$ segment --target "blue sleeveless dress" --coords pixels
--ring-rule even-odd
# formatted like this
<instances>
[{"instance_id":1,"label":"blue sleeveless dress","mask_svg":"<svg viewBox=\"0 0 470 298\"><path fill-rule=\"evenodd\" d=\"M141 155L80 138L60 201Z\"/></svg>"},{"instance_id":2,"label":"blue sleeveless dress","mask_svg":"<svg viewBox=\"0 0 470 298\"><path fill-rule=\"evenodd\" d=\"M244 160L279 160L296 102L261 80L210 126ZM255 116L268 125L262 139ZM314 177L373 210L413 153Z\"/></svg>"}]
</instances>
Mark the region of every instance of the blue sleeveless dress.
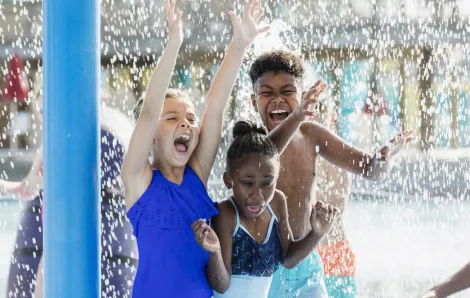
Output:
<instances>
[{"instance_id":1,"label":"blue sleeveless dress","mask_svg":"<svg viewBox=\"0 0 470 298\"><path fill-rule=\"evenodd\" d=\"M134 234L137 240L139 256L139 263L134 282L133 293L134 298L156 297L163 298L171 297L204 298L212 297L213 293L206 276L206 270L209 259L209 253L202 249L195 240L191 225L196 219L203 218L208 220L218 212L208 194L203 183L192 169L187 165L181 186L166 179L160 171L154 169L152 179L148 188L136 203L132 206L127 215L134 228Z\"/></svg>"}]
</instances>

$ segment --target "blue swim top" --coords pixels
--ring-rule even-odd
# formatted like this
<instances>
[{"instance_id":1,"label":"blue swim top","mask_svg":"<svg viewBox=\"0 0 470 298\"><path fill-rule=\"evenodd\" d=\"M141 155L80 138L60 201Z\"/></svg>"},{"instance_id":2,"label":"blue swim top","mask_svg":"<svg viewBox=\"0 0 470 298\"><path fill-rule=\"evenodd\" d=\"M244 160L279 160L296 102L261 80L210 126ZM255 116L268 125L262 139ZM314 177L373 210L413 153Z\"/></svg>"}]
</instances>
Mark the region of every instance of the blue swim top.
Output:
<instances>
[{"instance_id":1,"label":"blue swim top","mask_svg":"<svg viewBox=\"0 0 470 298\"><path fill-rule=\"evenodd\" d=\"M191 224L199 218L204 218L208 220L218 212L208 194L204 185L195 172L188 165L184 172L184 176L181 185L172 182L165 178L160 171L154 169L151 183L146 191L127 213L129 219L132 224L137 241L139 256L139 263L134 282L132 298L155 297L163 298L170 297L184 297L205 298L212 297L213 293L206 276L206 270L209 259L209 254L199 246L194 237Z\"/></svg>"},{"instance_id":2,"label":"blue swim top","mask_svg":"<svg viewBox=\"0 0 470 298\"><path fill-rule=\"evenodd\" d=\"M238 209L232 198L229 198L235 208L236 214L236 225L233 234L231 275L244 275L260 277L271 277L280 265L284 262L284 258L282 245L279 232L279 225L278 220L270 205L268 203L267 208L271 214L271 218L265 240L259 244L250 234L240 222Z\"/></svg>"}]
</instances>

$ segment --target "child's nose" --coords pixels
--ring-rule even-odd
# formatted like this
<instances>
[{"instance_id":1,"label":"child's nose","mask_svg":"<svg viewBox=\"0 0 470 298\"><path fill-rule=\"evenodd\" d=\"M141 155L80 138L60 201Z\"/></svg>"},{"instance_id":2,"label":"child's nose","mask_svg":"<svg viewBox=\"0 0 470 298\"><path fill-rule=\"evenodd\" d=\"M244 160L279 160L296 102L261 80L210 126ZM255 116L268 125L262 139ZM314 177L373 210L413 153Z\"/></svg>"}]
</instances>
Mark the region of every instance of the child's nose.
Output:
<instances>
[{"instance_id":1,"label":"child's nose","mask_svg":"<svg viewBox=\"0 0 470 298\"><path fill-rule=\"evenodd\" d=\"M256 187L253 192L251 198L257 201L258 201L263 199L263 195L260 187Z\"/></svg>"},{"instance_id":2,"label":"child's nose","mask_svg":"<svg viewBox=\"0 0 470 298\"><path fill-rule=\"evenodd\" d=\"M278 96L277 95L274 99L274 103L277 105L278 105L284 102L284 99L282 97Z\"/></svg>"}]
</instances>

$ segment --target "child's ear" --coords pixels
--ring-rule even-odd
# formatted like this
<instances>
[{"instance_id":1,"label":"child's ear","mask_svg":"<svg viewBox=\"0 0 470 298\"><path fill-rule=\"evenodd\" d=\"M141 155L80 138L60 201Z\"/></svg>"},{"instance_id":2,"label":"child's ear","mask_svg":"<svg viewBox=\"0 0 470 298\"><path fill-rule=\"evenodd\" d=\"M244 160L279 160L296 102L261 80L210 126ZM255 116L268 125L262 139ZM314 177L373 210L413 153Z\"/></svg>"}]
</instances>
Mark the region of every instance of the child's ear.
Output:
<instances>
[{"instance_id":1,"label":"child's ear","mask_svg":"<svg viewBox=\"0 0 470 298\"><path fill-rule=\"evenodd\" d=\"M258 110L255 96L253 95L255 94L251 94L251 101L253 108L254 106L255 112L258 112Z\"/></svg>"},{"instance_id":2,"label":"child's ear","mask_svg":"<svg viewBox=\"0 0 470 298\"><path fill-rule=\"evenodd\" d=\"M224 184L226 185L227 189L232 189L233 185L233 181L229 173L225 172L224 171L223 178Z\"/></svg>"}]
</instances>

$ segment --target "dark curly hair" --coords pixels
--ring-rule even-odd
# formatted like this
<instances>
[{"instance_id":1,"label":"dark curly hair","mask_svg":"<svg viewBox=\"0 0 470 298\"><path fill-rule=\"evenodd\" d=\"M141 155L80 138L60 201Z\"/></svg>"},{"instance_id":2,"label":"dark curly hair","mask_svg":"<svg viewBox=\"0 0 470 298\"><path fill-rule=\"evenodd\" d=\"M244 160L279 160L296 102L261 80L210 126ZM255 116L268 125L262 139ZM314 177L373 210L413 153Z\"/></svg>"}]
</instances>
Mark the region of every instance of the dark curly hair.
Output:
<instances>
[{"instance_id":1,"label":"dark curly hair","mask_svg":"<svg viewBox=\"0 0 470 298\"><path fill-rule=\"evenodd\" d=\"M254 88L256 82L260 76L267 72L285 72L291 74L295 78L302 81L305 72L303 64L301 58L297 55L291 52L283 50L277 50L273 51L267 52L257 57L250 67L249 75Z\"/></svg>"},{"instance_id":2,"label":"dark curly hair","mask_svg":"<svg viewBox=\"0 0 470 298\"><path fill-rule=\"evenodd\" d=\"M250 154L259 154L264 155L269 158L275 158L279 163L279 154L274 144L268 136L268 132L266 128L257 126L257 125L251 122L243 121L237 121L232 130L233 140L228 149L226 160L226 171L230 172L235 161Z\"/></svg>"}]
</instances>

